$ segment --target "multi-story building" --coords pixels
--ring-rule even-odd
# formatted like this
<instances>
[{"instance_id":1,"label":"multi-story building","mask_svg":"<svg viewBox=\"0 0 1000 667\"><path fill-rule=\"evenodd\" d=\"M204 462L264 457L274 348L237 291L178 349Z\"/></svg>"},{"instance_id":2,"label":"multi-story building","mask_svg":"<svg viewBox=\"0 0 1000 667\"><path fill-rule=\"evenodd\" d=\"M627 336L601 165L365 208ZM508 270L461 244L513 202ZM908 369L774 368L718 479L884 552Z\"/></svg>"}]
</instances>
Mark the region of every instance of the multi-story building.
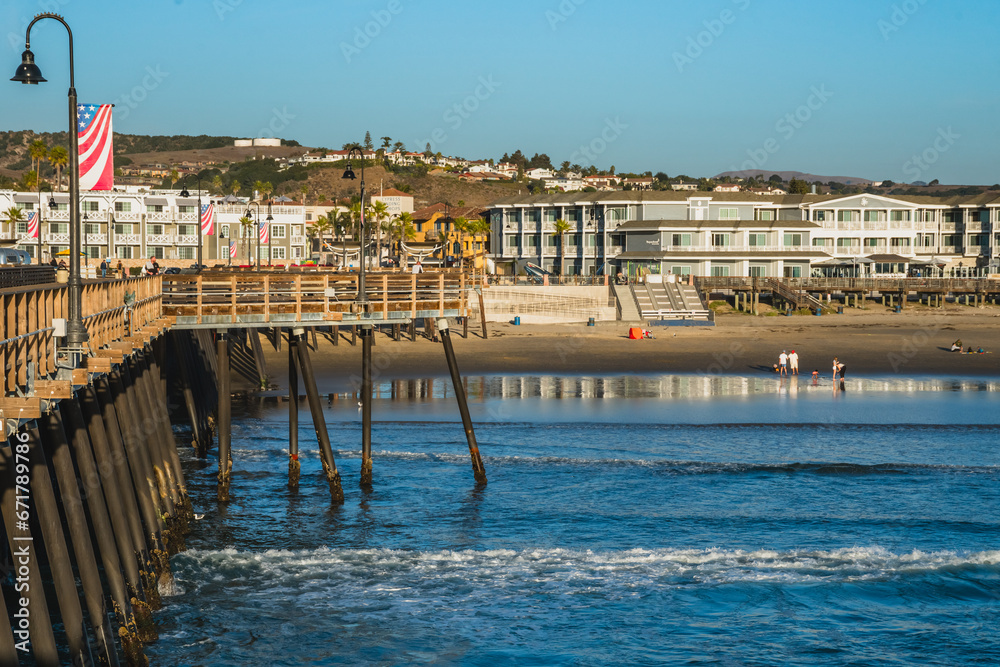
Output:
<instances>
[{"instance_id":1,"label":"multi-story building","mask_svg":"<svg viewBox=\"0 0 1000 667\"><path fill-rule=\"evenodd\" d=\"M507 197L489 206L492 257L500 270L519 271L527 261L568 275L643 269L651 272L711 276L748 276L787 277L852 274L895 275L918 272L975 275L998 272L997 259L1000 248L1000 191L977 196L948 198L864 195L780 195L768 197L747 193L675 192L569 193ZM563 218L573 227L563 235L555 233L555 221Z\"/></svg>"},{"instance_id":2,"label":"multi-story building","mask_svg":"<svg viewBox=\"0 0 1000 667\"><path fill-rule=\"evenodd\" d=\"M135 264L151 256L185 266L196 261L199 241L198 193L183 198L177 190L166 191L126 188L121 190L84 192L81 197L82 248L88 259L97 261L105 257L137 261L125 264ZM48 259L69 248L69 196L65 193L31 193L0 191L0 211L6 212L12 207L21 210L26 219L30 213L41 213L41 250L43 259ZM203 263L210 264L229 262L228 248L231 240L236 240L239 253L233 262L246 260L252 251L246 240L255 230L243 227L239 221L248 209L247 200L230 197L224 199L203 192L201 204L213 203L216 214L216 226L214 235L201 237ZM270 207L270 255L272 262L280 264L307 258L304 210L302 206L281 204ZM37 258L39 239L28 235L28 222L10 223L5 215L0 218L0 238ZM260 248L262 262L268 259L268 244ZM266 204L260 204L260 218L266 219L268 208ZM253 222L258 223L256 205L251 207Z\"/></svg>"}]
</instances>

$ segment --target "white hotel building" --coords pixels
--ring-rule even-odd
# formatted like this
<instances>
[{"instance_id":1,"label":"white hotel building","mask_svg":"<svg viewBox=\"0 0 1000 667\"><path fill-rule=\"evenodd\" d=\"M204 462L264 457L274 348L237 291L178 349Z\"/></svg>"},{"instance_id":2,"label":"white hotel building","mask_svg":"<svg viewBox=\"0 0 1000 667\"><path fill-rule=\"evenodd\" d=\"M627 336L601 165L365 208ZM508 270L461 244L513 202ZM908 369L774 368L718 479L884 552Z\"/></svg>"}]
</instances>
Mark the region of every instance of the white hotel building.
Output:
<instances>
[{"instance_id":1,"label":"white hotel building","mask_svg":"<svg viewBox=\"0 0 1000 667\"><path fill-rule=\"evenodd\" d=\"M126 266L134 266L152 255L170 265L186 267L196 262L199 236L198 192L184 199L177 190L160 191L134 187L110 191L84 192L81 196L81 217L84 227L81 245L89 260L97 262L106 257L121 259ZM12 207L21 209L24 215L41 210L42 218L41 239L42 257L46 260L69 247L69 195L64 193L0 191L0 243L28 251L34 259L37 255L39 240L28 236L27 222L10 224L6 212ZM208 265L227 263L230 239L237 239L238 256L232 260L232 264L245 264L254 251L241 234L240 219L248 209L247 199L224 198L203 192L201 202L214 204L216 215L215 234L202 238L203 262ZM309 257L304 207L284 204L271 206L270 255L273 264L296 263ZM263 244L260 249L261 261L268 261L268 244ZM269 210L265 202L259 208L261 218L266 218ZM258 208L255 203L251 208L255 223Z\"/></svg>"},{"instance_id":2,"label":"white hotel building","mask_svg":"<svg viewBox=\"0 0 1000 667\"><path fill-rule=\"evenodd\" d=\"M906 273L980 275L1000 272L996 265L1000 246L1000 191L975 196L946 198L866 195L759 195L748 193L687 192L629 192L625 191L518 196L501 199L490 206L492 257L502 270L519 272L528 261L556 273L561 258L565 275L577 275L645 269L653 273L708 276L800 277L858 272L868 275L900 275ZM571 224L562 249L553 225L560 218Z\"/></svg>"}]
</instances>

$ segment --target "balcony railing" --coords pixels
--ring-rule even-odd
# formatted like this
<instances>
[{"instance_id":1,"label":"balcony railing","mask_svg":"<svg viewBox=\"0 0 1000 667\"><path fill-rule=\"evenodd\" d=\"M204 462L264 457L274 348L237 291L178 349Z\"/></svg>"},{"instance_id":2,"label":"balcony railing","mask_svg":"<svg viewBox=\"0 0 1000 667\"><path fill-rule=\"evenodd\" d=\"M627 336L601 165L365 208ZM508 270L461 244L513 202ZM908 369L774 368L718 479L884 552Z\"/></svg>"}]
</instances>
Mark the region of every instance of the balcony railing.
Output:
<instances>
[{"instance_id":1,"label":"balcony railing","mask_svg":"<svg viewBox=\"0 0 1000 667\"><path fill-rule=\"evenodd\" d=\"M141 214L136 211L114 211L113 216L117 222L138 222L141 218Z\"/></svg>"},{"instance_id":2,"label":"balcony railing","mask_svg":"<svg viewBox=\"0 0 1000 667\"><path fill-rule=\"evenodd\" d=\"M290 243L293 246L300 246L306 244L306 236L292 236Z\"/></svg>"},{"instance_id":3,"label":"balcony railing","mask_svg":"<svg viewBox=\"0 0 1000 667\"><path fill-rule=\"evenodd\" d=\"M139 245L141 242L139 234L116 234L114 236L115 245Z\"/></svg>"},{"instance_id":4,"label":"balcony railing","mask_svg":"<svg viewBox=\"0 0 1000 667\"><path fill-rule=\"evenodd\" d=\"M175 237L177 245L197 245L199 239L198 235L179 235Z\"/></svg>"},{"instance_id":5,"label":"balcony railing","mask_svg":"<svg viewBox=\"0 0 1000 667\"><path fill-rule=\"evenodd\" d=\"M171 222L171 217L170 213L165 211L166 212L147 212L146 217L147 222Z\"/></svg>"},{"instance_id":6,"label":"balcony railing","mask_svg":"<svg viewBox=\"0 0 1000 667\"><path fill-rule=\"evenodd\" d=\"M107 245L107 235L102 233L103 234L87 234L83 235L81 243L85 245L93 246L98 245Z\"/></svg>"},{"instance_id":7,"label":"balcony railing","mask_svg":"<svg viewBox=\"0 0 1000 667\"><path fill-rule=\"evenodd\" d=\"M50 233L45 235L45 242L51 244L69 244L69 234L67 233L64 234L60 233Z\"/></svg>"},{"instance_id":8,"label":"balcony railing","mask_svg":"<svg viewBox=\"0 0 1000 667\"><path fill-rule=\"evenodd\" d=\"M161 234L157 235L146 235L146 245L174 245L177 237L175 235L167 234Z\"/></svg>"}]
</instances>

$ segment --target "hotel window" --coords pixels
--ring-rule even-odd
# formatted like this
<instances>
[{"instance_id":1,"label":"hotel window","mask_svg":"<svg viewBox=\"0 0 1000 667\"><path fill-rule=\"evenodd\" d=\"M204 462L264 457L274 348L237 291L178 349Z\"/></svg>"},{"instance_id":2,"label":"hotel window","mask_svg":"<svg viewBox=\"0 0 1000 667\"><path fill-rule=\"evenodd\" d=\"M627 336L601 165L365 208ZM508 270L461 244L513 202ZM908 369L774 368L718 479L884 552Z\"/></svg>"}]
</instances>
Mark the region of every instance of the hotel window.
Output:
<instances>
[{"instance_id":1,"label":"hotel window","mask_svg":"<svg viewBox=\"0 0 1000 667\"><path fill-rule=\"evenodd\" d=\"M860 221L860 211L852 210L841 210L837 212L837 218L839 222L853 222Z\"/></svg>"},{"instance_id":2,"label":"hotel window","mask_svg":"<svg viewBox=\"0 0 1000 667\"><path fill-rule=\"evenodd\" d=\"M711 269L711 275L714 277L726 277L730 276L730 266L713 266Z\"/></svg>"},{"instance_id":3,"label":"hotel window","mask_svg":"<svg viewBox=\"0 0 1000 667\"><path fill-rule=\"evenodd\" d=\"M302 234L302 229L300 225L293 225L292 228L292 236L301 236Z\"/></svg>"},{"instance_id":4,"label":"hotel window","mask_svg":"<svg viewBox=\"0 0 1000 667\"><path fill-rule=\"evenodd\" d=\"M672 267L671 265L670 270L673 275L686 276L691 274L691 266L683 266L677 265Z\"/></svg>"},{"instance_id":5,"label":"hotel window","mask_svg":"<svg viewBox=\"0 0 1000 667\"><path fill-rule=\"evenodd\" d=\"M130 246L116 246L115 250L115 254L117 258L122 259L132 259L133 255L133 248Z\"/></svg>"},{"instance_id":6,"label":"hotel window","mask_svg":"<svg viewBox=\"0 0 1000 667\"><path fill-rule=\"evenodd\" d=\"M530 249L536 249L538 246L538 237L534 235L530 235L525 237L526 243L526 247Z\"/></svg>"},{"instance_id":7,"label":"hotel window","mask_svg":"<svg viewBox=\"0 0 1000 667\"><path fill-rule=\"evenodd\" d=\"M863 218L865 222L875 222L884 221L884 211L874 210L867 210L863 212L865 217Z\"/></svg>"},{"instance_id":8,"label":"hotel window","mask_svg":"<svg viewBox=\"0 0 1000 667\"><path fill-rule=\"evenodd\" d=\"M302 246L296 246L292 248L292 259L302 259Z\"/></svg>"},{"instance_id":9,"label":"hotel window","mask_svg":"<svg viewBox=\"0 0 1000 667\"><path fill-rule=\"evenodd\" d=\"M607 210L606 219L611 222L620 222L626 220L627 216L627 207L609 207Z\"/></svg>"},{"instance_id":10,"label":"hotel window","mask_svg":"<svg viewBox=\"0 0 1000 667\"><path fill-rule=\"evenodd\" d=\"M49 232L52 234L69 234L69 223L49 223Z\"/></svg>"},{"instance_id":11,"label":"hotel window","mask_svg":"<svg viewBox=\"0 0 1000 667\"><path fill-rule=\"evenodd\" d=\"M163 213L163 205L146 205L146 213Z\"/></svg>"},{"instance_id":12,"label":"hotel window","mask_svg":"<svg viewBox=\"0 0 1000 667\"><path fill-rule=\"evenodd\" d=\"M762 266L749 266L749 275L752 277L766 277L767 274L766 267Z\"/></svg>"},{"instance_id":13,"label":"hotel window","mask_svg":"<svg viewBox=\"0 0 1000 667\"><path fill-rule=\"evenodd\" d=\"M273 246L272 249L272 259L278 259L282 260L286 259L286 248L283 246Z\"/></svg>"},{"instance_id":14,"label":"hotel window","mask_svg":"<svg viewBox=\"0 0 1000 667\"><path fill-rule=\"evenodd\" d=\"M178 214L184 214L195 213L196 206L188 205L178 205Z\"/></svg>"},{"instance_id":15,"label":"hotel window","mask_svg":"<svg viewBox=\"0 0 1000 667\"><path fill-rule=\"evenodd\" d=\"M197 226L190 224L182 224L177 227L179 235L184 236L193 236L197 234Z\"/></svg>"},{"instance_id":16,"label":"hotel window","mask_svg":"<svg viewBox=\"0 0 1000 667\"><path fill-rule=\"evenodd\" d=\"M878 246L881 239L876 237L870 237L864 239L864 246L867 248L873 248Z\"/></svg>"},{"instance_id":17,"label":"hotel window","mask_svg":"<svg viewBox=\"0 0 1000 667\"><path fill-rule=\"evenodd\" d=\"M941 245L948 247L957 247L959 240L960 236L953 234L946 234L941 236Z\"/></svg>"},{"instance_id":18,"label":"hotel window","mask_svg":"<svg viewBox=\"0 0 1000 667\"><path fill-rule=\"evenodd\" d=\"M814 237L812 240L812 245L815 247L824 247L833 246L833 238L828 238Z\"/></svg>"},{"instance_id":19,"label":"hotel window","mask_svg":"<svg viewBox=\"0 0 1000 667\"><path fill-rule=\"evenodd\" d=\"M738 208L720 208L719 211L719 220L734 220L738 219Z\"/></svg>"},{"instance_id":20,"label":"hotel window","mask_svg":"<svg viewBox=\"0 0 1000 667\"><path fill-rule=\"evenodd\" d=\"M968 246L971 247L980 246L984 244L984 239L987 238L985 235L979 234L971 234L968 238Z\"/></svg>"},{"instance_id":21,"label":"hotel window","mask_svg":"<svg viewBox=\"0 0 1000 667\"><path fill-rule=\"evenodd\" d=\"M190 246L185 247L180 247L177 249L178 253L178 259L187 260L191 260L195 259L195 248Z\"/></svg>"},{"instance_id":22,"label":"hotel window","mask_svg":"<svg viewBox=\"0 0 1000 667\"><path fill-rule=\"evenodd\" d=\"M595 248L597 244L597 239L596 234L590 233L585 235L586 241L586 248Z\"/></svg>"},{"instance_id":23,"label":"hotel window","mask_svg":"<svg viewBox=\"0 0 1000 667\"><path fill-rule=\"evenodd\" d=\"M814 221L819 222L824 222L832 220L832 211L824 210L818 210L814 212Z\"/></svg>"},{"instance_id":24,"label":"hotel window","mask_svg":"<svg viewBox=\"0 0 1000 667\"><path fill-rule=\"evenodd\" d=\"M86 212L95 212L99 211L99 202L95 201L82 201L81 204L81 211Z\"/></svg>"},{"instance_id":25,"label":"hotel window","mask_svg":"<svg viewBox=\"0 0 1000 667\"><path fill-rule=\"evenodd\" d=\"M921 210L917 212L917 219L922 222L931 222L935 221L935 211L929 210Z\"/></svg>"},{"instance_id":26,"label":"hotel window","mask_svg":"<svg viewBox=\"0 0 1000 667\"><path fill-rule=\"evenodd\" d=\"M50 247L50 254L53 256L57 255L62 252L68 252L69 249L68 246L54 245Z\"/></svg>"},{"instance_id":27,"label":"hotel window","mask_svg":"<svg viewBox=\"0 0 1000 667\"><path fill-rule=\"evenodd\" d=\"M802 233L785 233L783 241L785 247L797 247L802 245Z\"/></svg>"},{"instance_id":28,"label":"hotel window","mask_svg":"<svg viewBox=\"0 0 1000 667\"><path fill-rule=\"evenodd\" d=\"M908 210L895 210L890 212L890 221L897 222L906 222L910 221L911 217L911 212Z\"/></svg>"},{"instance_id":29,"label":"hotel window","mask_svg":"<svg viewBox=\"0 0 1000 667\"><path fill-rule=\"evenodd\" d=\"M758 210L757 214L758 216L757 220L766 221L773 221L775 218L775 212L771 210Z\"/></svg>"},{"instance_id":30,"label":"hotel window","mask_svg":"<svg viewBox=\"0 0 1000 667\"><path fill-rule=\"evenodd\" d=\"M567 234L566 236L568 247L575 247L579 245L580 241L580 234Z\"/></svg>"},{"instance_id":31,"label":"hotel window","mask_svg":"<svg viewBox=\"0 0 1000 667\"><path fill-rule=\"evenodd\" d=\"M164 224L151 224L147 226L147 235L162 235L164 232Z\"/></svg>"},{"instance_id":32,"label":"hotel window","mask_svg":"<svg viewBox=\"0 0 1000 667\"><path fill-rule=\"evenodd\" d=\"M16 222L16 234L26 234L28 231L28 222Z\"/></svg>"},{"instance_id":33,"label":"hotel window","mask_svg":"<svg viewBox=\"0 0 1000 667\"><path fill-rule=\"evenodd\" d=\"M129 234L133 233L133 224L127 224L116 223L114 227L115 229L115 233L120 235Z\"/></svg>"},{"instance_id":34,"label":"hotel window","mask_svg":"<svg viewBox=\"0 0 1000 667\"><path fill-rule=\"evenodd\" d=\"M763 246L767 245L767 233L750 233L748 236L748 242L751 247Z\"/></svg>"},{"instance_id":35,"label":"hotel window","mask_svg":"<svg viewBox=\"0 0 1000 667\"><path fill-rule=\"evenodd\" d=\"M556 209L552 208L544 209L544 221L547 223L554 223L557 218L557 213Z\"/></svg>"},{"instance_id":36,"label":"hotel window","mask_svg":"<svg viewBox=\"0 0 1000 667\"><path fill-rule=\"evenodd\" d=\"M580 209L574 208L566 211L566 220L571 223L578 223L581 218L581 214Z\"/></svg>"},{"instance_id":37,"label":"hotel window","mask_svg":"<svg viewBox=\"0 0 1000 667\"><path fill-rule=\"evenodd\" d=\"M890 239L890 243L891 247L896 248L909 248L911 245L911 238L894 238Z\"/></svg>"},{"instance_id":38,"label":"hotel window","mask_svg":"<svg viewBox=\"0 0 1000 667\"><path fill-rule=\"evenodd\" d=\"M278 225L271 225L272 236L277 239L282 239L286 238L286 225L282 224ZM284 257L280 258L284 260Z\"/></svg>"},{"instance_id":39,"label":"hotel window","mask_svg":"<svg viewBox=\"0 0 1000 667\"><path fill-rule=\"evenodd\" d=\"M671 245L676 246L683 246L687 247L692 245L692 235L689 233L676 233L671 235Z\"/></svg>"},{"instance_id":40,"label":"hotel window","mask_svg":"<svg viewBox=\"0 0 1000 667\"><path fill-rule=\"evenodd\" d=\"M534 223L539 221L539 211L536 209L530 209L526 211L526 222Z\"/></svg>"},{"instance_id":41,"label":"hotel window","mask_svg":"<svg viewBox=\"0 0 1000 667\"><path fill-rule=\"evenodd\" d=\"M545 240L545 248L553 248L557 247L558 243L558 235L550 234L551 235L546 235Z\"/></svg>"},{"instance_id":42,"label":"hotel window","mask_svg":"<svg viewBox=\"0 0 1000 667\"><path fill-rule=\"evenodd\" d=\"M131 202L127 201L116 201L114 204L114 208L115 212L131 212Z\"/></svg>"},{"instance_id":43,"label":"hotel window","mask_svg":"<svg viewBox=\"0 0 1000 667\"><path fill-rule=\"evenodd\" d=\"M961 217L960 212L954 209L950 209L942 212L942 221L948 223L954 223Z\"/></svg>"},{"instance_id":44,"label":"hotel window","mask_svg":"<svg viewBox=\"0 0 1000 667\"><path fill-rule=\"evenodd\" d=\"M930 247L934 245L934 234L924 234L922 235L918 235L917 240L917 245L923 247Z\"/></svg>"},{"instance_id":45,"label":"hotel window","mask_svg":"<svg viewBox=\"0 0 1000 667\"><path fill-rule=\"evenodd\" d=\"M841 248L860 247L860 238L837 238L837 247Z\"/></svg>"},{"instance_id":46,"label":"hotel window","mask_svg":"<svg viewBox=\"0 0 1000 667\"><path fill-rule=\"evenodd\" d=\"M34 203L21 203L14 206L23 211L33 211L35 207Z\"/></svg>"},{"instance_id":47,"label":"hotel window","mask_svg":"<svg viewBox=\"0 0 1000 667\"><path fill-rule=\"evenodd\" d=\"M165 259L165 248L161 246L147 246L147 254L156 258L157 259Z\"/></svg>"},{"instance_id":48,"label":"hotel window","mask_svg":"<svg viewBox=\"0 0 1000 667\"><path fill-rule=\"evenodd\" d=\"M88 235L96 235L101 233L101 228L100 224L92 223L86 223L84 233Z\"/></svg>"},{"instance_id":49,"label":"hotel window","mask_svg":"<svg viewBox=\"0 0 1000 667\"><path fill-rule=\"evenodd\" d=\"M68 211L69 207L68 202L64 202L66 203L57 203L55 209L50 208L50 210L61 211Z\"/></svg>"}]
</instances>

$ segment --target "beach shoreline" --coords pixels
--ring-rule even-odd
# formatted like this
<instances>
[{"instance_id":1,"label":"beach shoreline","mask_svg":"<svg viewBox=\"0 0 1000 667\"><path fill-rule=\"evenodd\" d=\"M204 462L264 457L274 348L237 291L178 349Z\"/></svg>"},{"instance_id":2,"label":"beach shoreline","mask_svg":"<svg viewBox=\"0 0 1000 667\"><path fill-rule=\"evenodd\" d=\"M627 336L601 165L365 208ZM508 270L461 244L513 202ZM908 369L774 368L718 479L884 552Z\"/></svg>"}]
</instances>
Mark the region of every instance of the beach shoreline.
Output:
<instances>
[{"instance_id":1,"label":"beach shoreline","mask_svg":"<svg viewBox=\"0 0 1000 667\"><path fill-rule=\"evenodd\" d=\"M743 376L775 376L772 367L782 350L796 350L800 359L800 375L810 377L814 369L824 378L832 377L832 361L835 356L847 365L848 377L1000 377L1000 308L910 309L901 313L846 310L844 315L768 317L729 314L719 316L715 327L651 327L654 339L628 340L628 323L541 325L488 324L489 338L483 339L479 322L470 323L468 339L461 336L462 327L453 325L451 336L462 375L556 375L703 374ZM395 341L383 333L377 333L373 350L373 378L377 381L448 376L448 370L441 343L429 341L419 329L416 340ZM349 328L344 330L336 347L330 334L317 333L318 348L310 351L320 393L355 390L361 374L361 345L352 346ZM275 350L268 339L261 337L270 389L287 389L287 347ZM965 347L983 348L988 354L963 354L948 351L955 339L961 339ZM249 381L234 377L234 390L255 390Z\"/></svg>"}]
</instances>

